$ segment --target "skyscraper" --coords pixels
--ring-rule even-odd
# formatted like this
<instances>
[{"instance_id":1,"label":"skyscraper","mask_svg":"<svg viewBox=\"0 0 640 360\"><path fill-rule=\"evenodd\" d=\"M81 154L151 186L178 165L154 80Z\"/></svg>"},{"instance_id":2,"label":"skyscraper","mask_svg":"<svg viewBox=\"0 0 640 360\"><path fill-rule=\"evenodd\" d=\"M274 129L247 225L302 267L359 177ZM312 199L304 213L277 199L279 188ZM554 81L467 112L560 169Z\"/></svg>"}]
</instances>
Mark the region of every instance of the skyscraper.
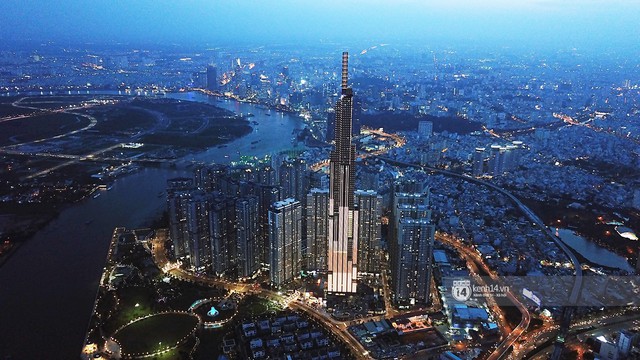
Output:
<instances>
[{"instance_id":1,"label":"skyscraper","mask_svg":"<svg viewBox=\"0 0 640 360\"><path fill-rule=\"evenodd\" d=\"M192 193L187 206L187 219L189 238L189 251L188 251L190 267L197 271L209 271L212 260L211 244L209 240L209 208L211 201L211 196L203 192L197 190Z\"/></svg>"},{"instance_id":2,"label":"skyscraper","mask_svg":"<svg viewBox=\"0 0 640 360\"><path fill-rule=\"evenodd\" d=\"M215 165L200 166L195 169L194 176L195 179L194 184L197 189L207 192L212 192L216 191L220 192L223 190L221 185L222 179L227 176L228 168L226 165L222 165L214 164Z\"/></svg>"},{"instance_id":3,"label":"skyscraper","mask_svg":"<svg viewBox=\"0 0 640 360\"><path fill-rule=\"evenodd\" d=\"M358 232L358 269L360 273L376 274L380 274L380 265L381 259L380 255L381 247L381 208L382 198L376 191L370 190L359 190L355 192L355 200L357 205L359 217L358 222L359 227Z\"/></svg>"},{"instance_id":4,"label":"skyscraper","mask_svg":"<svg viewBox=\"0 0 640 360\"><path fill-rule=\"evenodd\" d=\"M483 147L477 147L473 155L472 164L472 175L478 177L484 174L484 163L485 157L484 159L485 148Z\"/></svg>"},{"instance_id":5,"label":"skyscraper","mask_svg":"<svg viewBox=\"0 0 640 360\"><path fill-rule=\"evenodd\" d=\"M420 121L418 125L418 134L422 137L427 138L431 137L433 130L433 123L430 121Z\"/></svg>"},{"instance_id":6,"label":"skyscraper","mask_svg":"<svg viewBox=\"0 0 640 360\"><path fill-rule=\"evenodd\" d=\"M488 161L488 168L485 172L493 176L497 176L507 172L512 171L518 167L520 163L521 154L525 148L522 141L514 141L513 143L505 146L497 145L491 145ZM483 148L476 148L476 153L474 153L473 166L473 176L480 176L476 174L476 156L478 156L479 149L485 149Z\"/></svg>"},{"instance_id":7,"label":"skyscraper","mask_svg":"<svg viewBox=\"0 0 640 360\"><path fill-rule=\"evenodd\" d=\"M301 268L301 230L302 214L300 202L292 198L289 198L282 201L275 202L269 211L270 266L270 275L271 285L280 286L295 279L300 274Z\"/></svg>"},{"instance_id":8,"label":"skyscraper","mask_svg":"<svg viewBox=\"0 0 640 360\"><path fill-rule=\"evenodd\" d=\"M270 264L270 232L269 215L272 204L282 199L281 192L277 186L261 185L257 185L254 190L257 194L259 203L258 207L259 227L258 225L259 237L258 250L261 263L266 266Z\"/></svg>"},{"instance_id":9,"label":"skyscraper","mask_svg":"<svg viewBox=\"0 0 640 360\"><path fill-rule=\"evenodd\" d=\"M488 173L494 176L498 175L503 173L503 169L502 166L503 162L501 160L502 157L500 152L504 153L504 150L501 150L501 146L495 144L491 145L488 163Z\"/></svg>"},{"instance_id":10,"label":"skyscraper","mask_svg":"<svg viewBox=\"0 0 640 360\"><path fill-rule=\"evenodd\" d=\"M332 141L335 137L335 133L336 119L335 111L334 109L330 109L327 113L327 118L326 133L325 138L326 142L328 142Z\"/></svg>"},{"instance_id":11,"label":"skyscraper","mask_svg":"<svg viewBox=\"0 0 640 360\"><path fill-rule=\"evenodd\" d=\"M260 268L260 263L258 221L259 218L258 213L258 198L255 196L247 196L236 200L235 208L236 214L238 270L238 276L243 277L249 277Z\"/></svg>"},{"instance_id":12,"label":"skyscraper","mask_svg":"<svg viewBox=\"0 0 640 360\"><path fill-rule=\"evenodd\" d=\"M354 204L355 170L354 164L355 156L355 147L351 142L353 102L353 94L352 89L348 87L348 52L342 52L342 88L341 95L335 106L336 119L335 140L335 147L330 156L330 184L328 230L328 263L327 290L329 294L342 294L355 293L357 284L358 212Z\"/></svg>"},{"instance_id":13,"label":"skyscraper","mask_svg":"<svg viewBox=\"0 0 640 360\"><path fill-rule=\"evenodd\" d=\"M429 191L419 193L395 193L393 204L392 240L389 244L392 276L392 285L395 302L422 303L428 303L430 295L430 285L432 272L431 267L435 227L430 221L431 212L429 208Z\"/></svg>"},{"instance_id":14,"label":"skyscraper","mask_svg":"<svg viewBox=\"0 0 640 360\"><path fill-rule=\"evenodd\" d=\"M207 67L206 76L206 80L207 84L206 85L207 89L211 91L218 90L217 73L217 69L215 65L210 65Z\"/></svg>"},{"instance_id":15,"label":"skyscraper","mask_svg":"<svg viewBox=\"0 0 640 360\"><path fill-rule=\"evenodd\" d=\"M399 253L397 254L399 262L394 278L395 297L396 301L408 301L412 304L416 302L421 303L429 303L431 274L431 255L433 250L434 232L434 226L430 223L429 219L423 218L414 219L412 218L404 218L399 221L398 234L397 232Z\"/></svg>"},{"instance_id":16,"label":"skyscraper","mask_svg":"<svg viewBox=\"0 0 640 360\"><path fill-rule=\"evenodd\" d=\"M209 210L210 238L211 245L210 245L212 261L211 271L215 274L219 276L223 275L235 267L237 254L236 213L235 208L236 200L232 197L219 196L211 201L211 205Z\"/></svg>"},{"instance_id":17,"label":"skyscraper","mask_svg":"<svg viewBox=\"0 0 640 360\"><path fill-rule=\"evenodd\" d=\"M175 260L180 260L186 257L189 251L189 237L187 217L187 213L188 203L191 197L191 192L194 188L193 180L189 178L175 178L167 181L167 197L169 217L169 225L170 235L173 245L173 253Z\"/></svg>"},{"instance_id":18,"label":"skyscraper","mask_svg":"<svg viewBox=\"0 0 640 360\"><path fill-rule=\"evenodd\" d=\"M279 184L282 189L282 198L292 197L299 201L304 202L308 190L307 183L308 185L307 167L306 162L302 159L297 158L293 159L285 159L281 164L278 170Z\"/></svg>"},{"instance_id":19,"label":"skyscraper","mask_svg":"<svg viewBox=\"0 0 640 360\"><path fill-rule=\"evenodd\" d=\"M323 272L327 270L327 246L328 214L329 192L327 189L320 189L314 188L307 194L307 202L306 221L307 225L306 230L307 252L306 257L306 268L311 271L313 270Z\"/></svg>"},{"instance_id":20,"label":"skyscraper","mask_svg":"<svg viewBox=\"0 0 640 360\"><path fill-rule=\"evenodd\" d=\"M622 358L626 358L629 354L633 346L634 340L638 334L628 330L622 330L618 339L617 346L618 352Z\"/></svg>"}]
</instances>

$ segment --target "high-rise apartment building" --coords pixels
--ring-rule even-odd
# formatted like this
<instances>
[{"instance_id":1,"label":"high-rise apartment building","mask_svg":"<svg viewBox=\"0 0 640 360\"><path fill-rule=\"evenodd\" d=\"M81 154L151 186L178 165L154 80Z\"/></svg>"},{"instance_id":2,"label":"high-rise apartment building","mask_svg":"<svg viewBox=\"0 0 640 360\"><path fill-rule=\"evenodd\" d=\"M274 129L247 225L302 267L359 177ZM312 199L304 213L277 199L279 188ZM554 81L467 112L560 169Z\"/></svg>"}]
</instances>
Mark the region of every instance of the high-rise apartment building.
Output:
<instances>
[{"instance_id":1,"label":"high-rise apartment building","mask_svg":"<svg viewBox=\"0 0 640 360\"><path fill-rule=\"evenodd\" d=\"M495 176L511 171L518 167L519 165L521 154L524 150L524 144L520 141L514 141L510 144L505 146L497 145L491 145L487 163L488 165L486 169L476 169L476 157L480 148L477 148L473 161L473 173L476 177L476 170L481 171L490 175Z\"/></svg>"},{"instance_id":2,"label":"high-rise apartment building","mask_svg":"<svg viewBox=\"0 0 640 360\"><path fill-rule=\"evenodd\" d=\"M618 353L623 359L628 357L630 353L634 343L634 339L638 337L638 333L627 330L622 330L620 333L617 344Z\"/></svg>"},{"instance_id":3,"label":"high-rise apartment building","mask_svg":"<svg viewBox=\"0 0 640 360\"><path fill-rule=\"evenodd\" d=\"M474 154L473 152L472 167L472 175L478 177L483 175L484 171L485 152L485 148L483 147L476 147Z\"/></svg>"},{"instance_id":4,"label":"high-rise apartment building","mask_svg":"<svg viewBox=\"0 0 640 360\"><path fill-rule=\"evenodd\" d=\"M302 214L301 203L292 198L289 198L282 201L275 202L269 211L270 266L270 276L271 284L275 286L280 286L289 282L295 279L299 276L301 269L301 247L302 235L301 230Z\"/></svg>"},{"instance_id":5,"label":"high-rise apartment building","mask_svg":"<svg viewBox=\"0 0 640 360\"><path fill-rule=\"evenodd\" d=\"M431 137L431 136L433 132L433 123L430 121L420 121L418 125L418 134L422 137L427 138Z\"/></svg>"},{"instance_id":6,"label":"high-rise apartment building","mask_svg":"<svg viewBox=\"0 0 640 360\"><path fill-rule=\"evenodd\" d=\"M327 245L328 231L329 191L326 189L320 189L314 188L308 193L306 204L307 209L305 219L307 224L306 229L307 252L306 255L306 269L312 271L327 272L327 253L328 249Z\"/></svg>"},{"instance_id":7,"label":"high-rise apartment building","mask_svg":"<svg viewBox=\"0 0 640 360\"><path fill-rule=\"evenodd\" d=\"M189 245L188 258L190 268L196 271L208 272L212 262L212 253L211 244L209 240L209 208L211 201L211 197L209 194L196 190L192 194L187 204L187 219L189 239Z\"/></svg>"},{"instance_id":8,"label":"high-rise apartment building","mask_svg":"<svg viewBox=\"0 0 640 360\"><path fill-rule=\"evenodd\" d=\"M252 275L259 269L261 264L260 257L259 235L258 212L259 208L258 203L258 198L255 196L248 196L237 199L235 205L235 209L237 241L237 265L239 277L248 277Z\"/></svg>"},{"instance_id":9,"label":"high-rise apartment building","mask_svg":"<svg viewBox=\"0 0 640 360\"><path fill-rule=\"evenodd\" d=\"M302 202L304 201L308 191L308 187L307 164L303 159L297 158L295 159L285 159L280 165L278 170L279 184L282 189L282 196L286 198L290 197Z\"/></svg>"},{"instance_id":10,"label":"high-rise apartment building","mask_svg":"<svg viewBox=\"0 0 640 360\"><path fill-rule=\"evenodd\" d=\"M327 290L329 294L344 294L355 293L357 284L358 240L358 212L354 203L355 171L354 163L355 157L355 147L351 142L353 106L353 94L352 89L348 87L348 53L344 52L342 56L342 88L341 95L335 106L336 119L335 140L335 147L330 156L330 182L329 205L328 234L328 261Z\"/></svg>"},{"instance_id":11,"label":"high-rise apartment building","mask_svg":"<svg viewBox=\"0 0 640 360\"><path fill-rule=\"evenodd\" d=\"M189 178L175 178L167 181L167 198L169 217L169 232L173 245L173 255L176 260L183 260L189 252L189 237L187 217L187 206L194 188L193 180Z\"/></svg>"},{"instance_id":12,"label":"high-rise apartment building","mask_svg":"<svg viewBox=\"0 0 640 360\"><path fill-rule=\"evenodd\" d=\"M419 303L429 303L431 278L432 274L432 257L434 240L435 226L430 222L431 212L429 208L429 190L419 193L395 193L393 203L393 217L391 233L391 240L389 245L391 265L393 297L396 302L412 304Z\"/></svg>"},{"instance_id":13,"label":"high-rise apartment building","mask_svg":"<svg viewBox=\"0 0 640 360\"><path fill-rule=\"evenodd\" d=\"M381 270L381 210L382 198L376 191L370 190L357 190L355 193L355 200L359 215L358 224L358 270L361 273L374 274L379 274Z\"/></svg>"},{"instance_id":14,"label":"high-rise apartment building","mask_svg":"<svg viewBox=\"0 0 640 360\"><path fill-rule=\"evenodd\" d=\"M206 76L206 83L207 81L206 87L208 90L213 91L218 90L217 69L218 68L214 65L210 65L207 67Z\"/></svg>"},{"instance_id":15,"label":"high-rise apartment building","mask_svg":"<svg viewBox=\"0 0 640 360\"><path fill-rule=\"evenodd\" d=\"M211 272L219 276L223 275L234 268L236 264L237 251L236 216L235 206L236 202L233 197L219 196L212 200L209 213L211 252L212 261Z\"/></svg>"},{"instance_id":16,"label":"high-rise apartment building","mask_svg":"<svg viewBox=\"0 0 640 360\"><path fill-rule=\"evenodd\" d=\"M258 204L259 210L258 214L259 218L259 247L258 249L261 263L266 266L270 263L270 228L269 215L272 204L282 199L280 189L276 186L259 185L254 189L257 193L259 203Z\"/></svg>"}]
</instances>

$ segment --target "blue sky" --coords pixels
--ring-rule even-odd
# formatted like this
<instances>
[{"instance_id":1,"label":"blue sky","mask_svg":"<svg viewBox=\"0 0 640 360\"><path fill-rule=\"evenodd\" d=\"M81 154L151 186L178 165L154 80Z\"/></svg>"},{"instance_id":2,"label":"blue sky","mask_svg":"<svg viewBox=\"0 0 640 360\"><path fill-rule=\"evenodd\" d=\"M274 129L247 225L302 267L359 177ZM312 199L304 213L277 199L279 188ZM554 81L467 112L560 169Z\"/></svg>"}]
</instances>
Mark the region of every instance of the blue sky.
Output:
<instances>
[{"instance_id":1,"label":"blue sky","mask_svg":"<svg viewBox=\"0 0 640 360\"><path fill-rule=\"evenodd\" d=\"M640 11L640 1L611 0L607 1L581 0L457 0L439 1L417 0L316 0L250 0L246 1L186 0L100 0L2 0L0 4L0 41L11 40L106 42L212 44L239 43L261 44L330 41L430 42L488 42L502 45L603 46L633 46L640 37L638 18Z\"/></svg>"}]
</instances>

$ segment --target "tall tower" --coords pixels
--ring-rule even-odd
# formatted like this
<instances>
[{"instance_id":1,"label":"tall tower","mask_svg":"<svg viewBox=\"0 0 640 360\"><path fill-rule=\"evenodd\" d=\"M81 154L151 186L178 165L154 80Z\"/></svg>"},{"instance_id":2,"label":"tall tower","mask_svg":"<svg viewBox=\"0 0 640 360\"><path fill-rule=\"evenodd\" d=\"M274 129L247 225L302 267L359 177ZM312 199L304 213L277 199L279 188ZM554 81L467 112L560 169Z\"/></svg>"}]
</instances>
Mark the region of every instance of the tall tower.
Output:
<instances>
[{"instance_id":1,"label":"tall tower","mask_svg":"<svg viewBox=\"0 0 640 360\"><path fill-rule=\"evenodd\" d=\"M418 193L395 193L393 203L392 239L389 244L392 276L392 286L394 293L394 300L398 303L408 303L412 305L416 303L428 304L430 300L430 287L432 274L431 265L433 250L435 226L430 222L431 212L429 208L429 190Z\"/></svg>"},{"instance_id":2,"label":"tall tower","mask_svg":"<svg viewBox=\"0 0 640 360\"><path fill-rule=\"evenodd\" d=\"M307 246L306 269L319 271L323 272L327 272L327 251L328 211L329 193L328 189L320 189L314 188L308 193L306 204L307 209L306 214L306 236Z\"/></svg>"},{"instance_id":3,"label":"tall tower","mask_svg":"<svg viewBox=\"0 0 640 360\"><path fill-rule=\"evenodd\" d=\"M358 212L354 203L355 173L354 163L355 157L355 147L351 142L353 102L353 94L352 89L348 87L348 52L342 52L342 89L340 98L336 104L335 110L336 116L335 147L330 156L330 181L328 231L328 265L327 290L329 294L344 294L355 293L357 284Z\"/></svg>"},{"instance_id":4,"label":"tall tower","mask_svg":"<svg viewBox=\"0 0 640 360\"><path fill-rule=\"evenodd\" d=\"M358 232L358 269L360 273L375 274L380 274L381 258L381 208L382 198L375 190L357 190L355 193L355 200L359 215L358 223L359 227Z\"/></svg>"},{"instance_id":5,"label":"tall tower","mask_svg":"<svg viewBox=\"0 0 640 360\"><path fill-rule=\"evenodd\" d=\"M299 277L301 269L301 243L302 235L301 231L302 213L301 203L292 198L287 199L274 203L269 211L270 266L270 275L271 285L280 286L293 280Z\"/></svg>"},{"instance_id":6,"label":"tall tower","mask_svg":"<svg viewBox=\"0 0 640 360\"><path fill-rule=\"evenodd\" d=\"M230 197L219 196L212 200L209 210L210 242L210 248L212 260L211 263L211 271L215 274L220 276L224 274L235 266L237 255L237 232L235 202L234 198Z\"/></svg>"},{"instance_id":7,"label":"tall tower","mask_svg":"<svg viewBox=\"0 0 640 360\"><path fill-rule=\"evenodd\" d=\"M207 67L206 76L206 88L211 91L218 90L217 75L217 69L215 65L210 65Z\"/></svg>"},{"instance_id":8,"label":"tall tower","mask_svg":"<svg viewBox=\"0 0 640 360\"><path fill-rule=\"evenodd\" d=\"M188 206L194 187L193 180L189 178L175 178L167 181L167 199L169 215L169 219L170 237L173 243L173 252L174 260L181 260L188 261L186 256L190 253L189 232L189 223L187 220Z\"/></svg>"},{"instance_id":9,"label":"tall tower","mask_svg":"<svg viewBox=\"0 0 640 360\"><path fill-rule=\"evenodd\" d=\"M259 202L257 196L248 196L237 199L235 204L236 218L237 245L238 265L238 275L242 277L249 277L260 268L259 239L258 222Z\"/></svg>"},{"instance_id":10,"label":"tall tower","mask_svg":"<svg viewBox=\"0 0 640 360\"><path fill-rule=\"evenodd\" d=\"M484 174L484 163L485 157L484 159L485 148L483 147L477 147L473 155L472 164L472 175L478 177Z\"/></svg>"}]
</instances>

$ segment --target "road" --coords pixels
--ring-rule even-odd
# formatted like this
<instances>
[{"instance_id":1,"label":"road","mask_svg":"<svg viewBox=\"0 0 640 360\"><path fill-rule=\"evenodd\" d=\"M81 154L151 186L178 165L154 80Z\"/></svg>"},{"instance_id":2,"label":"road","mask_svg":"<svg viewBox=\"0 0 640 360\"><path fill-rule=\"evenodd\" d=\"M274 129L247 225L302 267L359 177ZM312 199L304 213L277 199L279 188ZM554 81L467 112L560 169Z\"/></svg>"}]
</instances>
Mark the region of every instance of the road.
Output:
<instances>
[{"instance_id":1,"label":"road","mask_svg":"<svg viewBox=\"0 0 640 360\"><path fill-rule=\"evenodd\" d=\"M618 314L602 317L597 317L589 321L582 324L577 328L571 329L567 335L566 346L571 349L581 347L580 337L584 338L612 334L631 327L636 327L640 326L640 315L636 311L631 313ZM535 359L547 359L554 349L554 344L540 348L541 343L536 347L530 347L526 349L520 358ZM590 326L595 326L595 329L591 329Z\"/></svg>"},{"instance_id":2,"label":"road","mask_svg":"<svg viewBox=\"0 0 640 360\"><path fill-rule=\"evenodd\" d=\"M567 255L573 265L575 272L575 279L569 299L570 304L576 304L579 299L583 281L583 274L581 265L576 256L559 238L555 236L552 232L537 215L510 192L491 183L466 175L460 174L450 171L437 168L399 161L384 157L377 157L380 159L392 165L416 168L439 173L446 176L458 178L462 180L491 188L509 198L537 227ZM505 339L514 342L522 333L516 334L513 332ZM499 352L500 346L493 354L500 353L497 358L501 358L508 351Z\"/></svg>"},{"instance_id":3,"label":"road","mask_svg":"<svg viewBox=\"0 0 640 360\"><path fill-rule=\"evenodd\" d=\"M71 156L71 160L61 163L49 168L44 169L40 171L30 175L25 178L30 179L44 175L64 167L71 165L80 161L88 160L96 158L98 154L99 154L113 150L122 146L122 144L116 144L103 149L99 149L86 155L76 156Z\"/></svg>"},{"instance_id":4,"label":"road","mask_svg":"<svg viewBox=\"0 0 640 360\"><path fill-rule=\"evenodd\" d=\"M27 97L16 100L12 104L13 107L35 110L32 114L3 118L0 122L4 122L32 117L57 113L65 113L85 118L89 120L89 124L81 128L53 136L0 147L0 153L15 155L24 155L69 160L52 167L39 171L28 176L27 179L45 175L55 170L71 165L80 161L97 161L101 162L110 161L121 162L125 161L155 163L175 162L174 160L158 159L125 159L114 157L103 157L97 156L121 146L120 143L83 155L59 154L44 152L33 153L15 150L21 146L41 143L66 137L86 131L97 125L97 119L89 114L74 111L91 108L98 104L89 104L63 109L46 109L20 104ZM146 133L152 132L157 128L166 128L170 121L164 115L157 112L147 111L153 115L157 121L157 125L152 129L148 131L140 133L134 137L136 139ZM207 118L203 125L208 124ZM202 127L196 131L201 131Z\"/></svg>"},{"instance_id":5,"label":"road","mask_svg":"<svg viewBox=\"0 0 640 360\"><path fill-rule=\"evenodd\" d=\"M394 165L417 168L424 170L440 173L440 174L461 179L465 181L488 187L506 196L534 223L538 226L549 239L559 246L559 247L568 257L573 265L575 272L575 280L570 297L570 301L573 305L578 301L582 287L583 273L581 265L573 251L568 247L557 237L553 233L536 214L510 192L489 182L485 181L466 175L460 174L450 171L427 166L403 162L383 157L378 158Z\"/></svg>"},{"instance_id":6,"label":"road","mask_svg":"<svg viewBox=\"0 0 640 360\"><path fill-rule=\"evenodd\" d=\"M487 301L493 312L497 315L501 330L505 336L502 341L492 353L486 358L489 360L494 360L502 358L509 352L511 348L527 329L531 320L531 315L526 306L515 297L509 289L506 293L508 299L517 307L521 314L521 321L513 330L507 322L503 311L497 304L491 293L484 295L489 295ZM490 269L476 251L458 240L443 234L437 233L436 238L443 243L447 244L455 248L467 262L472 274L478 274L479 272L477 267L481 267L484 272L488 274L490 278L498 283L503 284L497 274ZM482 285L486 285L482 277L479 276L475 279Z\"/></svg>"},{"instance_id":7,"label":"road","mask_svg":"<svg viewBox=\"0 0 640 360\"><path fill-rule=\"evenodd\" d=\"M397 310L393 308L391 301L391 292L389 283L387 275L387 271L386 266L382 272L382 278L383 300L384 298L386 317L393 317L397 315Z\"/></svg>"},{"instance_id":8,"label":"road","mask_svg":"<svg viewBox=\"0 0 640 360\"><path fill-rule=\"evenodd\" d=\"M355 357L362 360L369 359L368 352L358 340L347 330L348 324L344 322L339 322L323 311L312 307L296 299L286 297L274 291L263 289L254 289L252 284L238 283L223 280L206 276L199 276L179 268L170 263L166 255L165 243L168 237L167 230L159 230L154 238L151 242L151 253L156 264L165 274L183 281L187 281L201 284L207 286L218 286L223 287L228 290L240 293L252 293L278 302L285 303L289 308L300 311L317 320L324 325L326 329L348 346Z\"/></svg>"},{"instance_id":9,"label":"road","mask_svg":"<svg viewBox=\"0 0 640 360\"><path fill-rule=\"evenodd\" d=\"M358 359L372 359L368 356L368 352L360 342L355 339L347 329L348 325L345 323L336 321L328 314L320 312L299 301L292 301L289 306L293 309L301 311L312 317L325 326L325 328L342 341L350 348L353 355Z\"/></svg>"},{"instance_id":10,"label":"road","mask_svg":"<svg viewBox=\"0 0 640 360\"><path fill-rule=\"evenodd\" d=\"M3 147L4 148L11 148L29 144L33 144L61 138L76 134L92 128L97 124L96 118L90 115L74 112L76 110L90 108L96 105L90 104L82 106L64 109L56 110L43 109L20 104L20 102L27 98L22 98L13 102L12 106L19 108L23 108L35 110L42 112L37 115L41 115L59 113L65 113L87 118L89 120L89 124L82 128L70 131L69 132L49 137L21 143L13 144ZM8 121L6 118L4 121Z\"/></svg>"}]
</instances>

